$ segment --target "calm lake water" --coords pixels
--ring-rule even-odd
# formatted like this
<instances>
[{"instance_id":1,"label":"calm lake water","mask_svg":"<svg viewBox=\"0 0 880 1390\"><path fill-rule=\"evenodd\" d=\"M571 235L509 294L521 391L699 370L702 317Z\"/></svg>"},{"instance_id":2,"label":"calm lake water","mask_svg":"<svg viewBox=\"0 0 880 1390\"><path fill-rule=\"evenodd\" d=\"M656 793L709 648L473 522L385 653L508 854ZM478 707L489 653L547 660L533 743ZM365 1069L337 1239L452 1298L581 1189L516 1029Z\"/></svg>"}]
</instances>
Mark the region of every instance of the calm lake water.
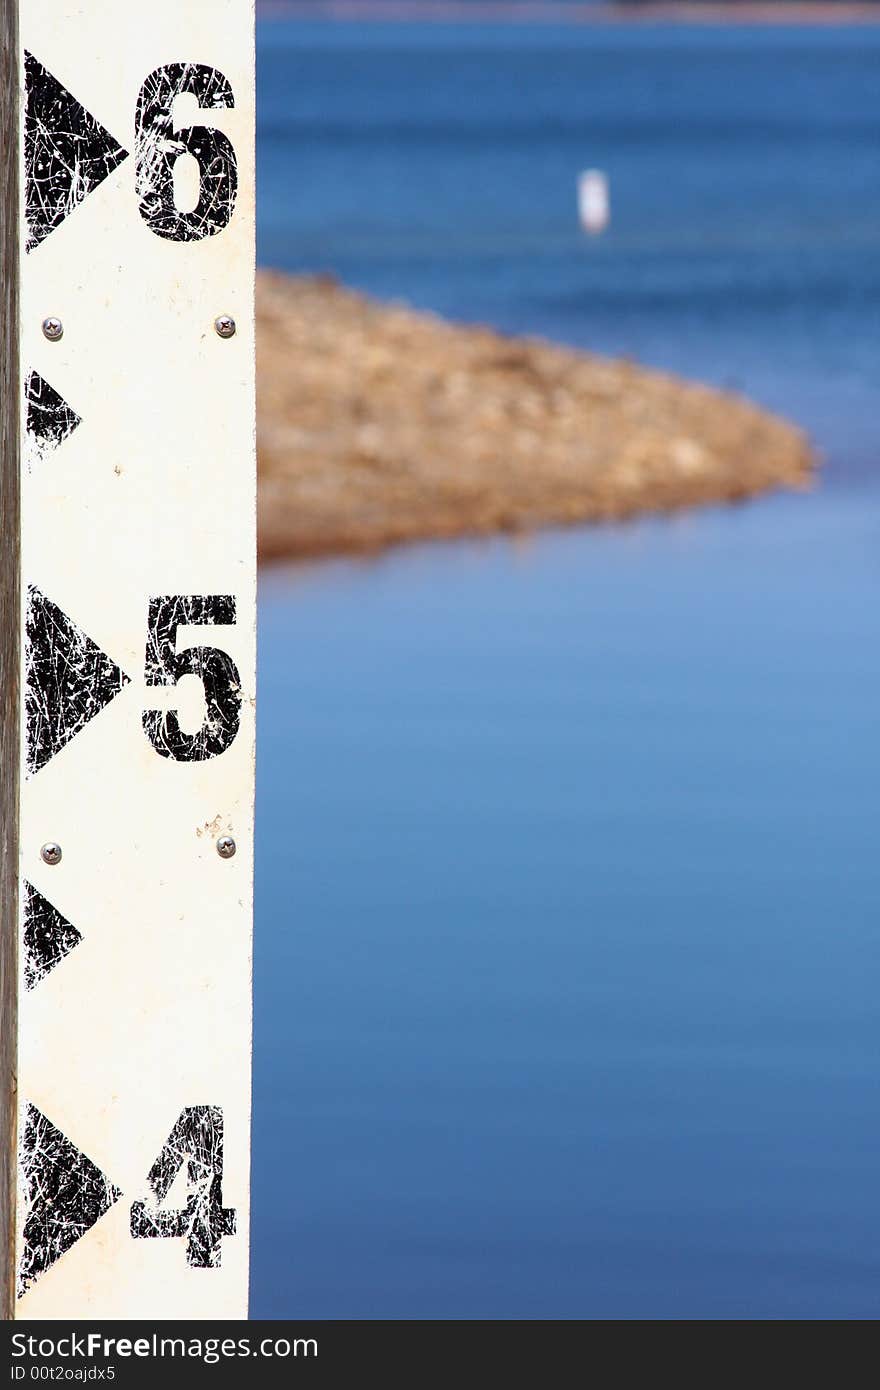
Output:
<instances>
[{"instance_id":1,"label":"calm lake water","mask_svg":"<svg viewBox=\"0 0 880 1390\"><path fill-rule=\"evenodd\" d=\"M252 1307L253 1317L876 1318L880 1305L877 841L880 511L876 464L880 434L880 35L871 31L603 30L264 24L260 31L261 261L294 269L327 269L377 294L645 360L740 388L808 424L829 460L817 492L626 526L408 549L380 559L266 572L262 583ZM593 164L610 172L614 223L601 243L585 243L576 227L575 174Z\"/></svg>"}]
</instances>

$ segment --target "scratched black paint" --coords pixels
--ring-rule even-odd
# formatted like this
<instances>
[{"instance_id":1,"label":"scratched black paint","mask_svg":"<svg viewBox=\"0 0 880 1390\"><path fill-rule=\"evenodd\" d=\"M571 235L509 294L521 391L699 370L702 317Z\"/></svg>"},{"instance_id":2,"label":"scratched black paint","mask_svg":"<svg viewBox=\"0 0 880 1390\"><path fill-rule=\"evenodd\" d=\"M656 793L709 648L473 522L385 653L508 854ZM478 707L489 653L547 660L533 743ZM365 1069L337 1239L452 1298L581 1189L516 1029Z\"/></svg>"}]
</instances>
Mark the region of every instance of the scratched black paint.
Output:
<instances>
[{"instance_id":1,"label":"scratched black paint","mask_svg":"<svg viewBox=\"0 0 880 1390\"><path fill-rule=\"evenodd\" d=\"M22 941L23 945L23 972L26 989L30 991L56 967L82 940L81 933L37 890L30 883L24 882L23 887L24 892L22 909L23 923Z\"/></svg>"},{"instance_id":2,"label":"scratched black paint","mask_svg":"<svg viewBox=\"0 0 880 1390\"><path fill-rule=\"evenodd\" d=\"M31 251L49 236L114 170L129 154L64 86L31 53L25 52L26 93L24 120L25 206L27 229L26 250Z\"/></svg>"},{"instance_id":3,"label":"scratched black paint","mask_svg":"<svg viewBox=\"0 0 880 1390\"><path fill-rule=\"evenodd\" d=\"M176 649L178 627L207 624L232 625L236 623L236 602L232 596L196 596L173 595L151 598L149 613L149 631L145 660L145 679L148 686L171 686L187 674L197 675L203 685L206 709L203 726L192 735L181 730L177 712L146 711L143 715L144 729L154 748L161 756L183 762L205 761L227 751L240 728L242 698L240 674L229 654L212 647L193 646L178 653Z\"/></svg>"},{"instance_id":4,"label":"scratched black paint","mask_svg":"<svg viewBox=\"0 0 880 1390\"><path fill-rule=\"evenodd\" d=\"M81 418L57 391L37 371L30 371L25 383L26 415L26 431L42 448L54 448L64 442L81 423Z\"/></svg>"},{"instance_id":5,"label":"scratched black paint","mask_svg":"<svg viewBox=\"0 0 880 1390\"><path fill-rule=\"evenodd\" d=\"M221 130L201 125L177 129L172 115L176 98L185 92L194 95L201 109L227 109L235 107L233 91L226 77L214 68L197 63L173 63L155 70L146 80L139 95L136 116L136 185L141 214L152 231L162 238L183 242L197 241L219 234L228 224L234 212L238 185L237 160L231 143ZM194 210L184 212L177 208L174 195L174 165L183 154L192 155L198 163L200 173L199 200Z\"/></svg>"},{"instance_id":6,"label":"scratched black paint","mask_svg":"<svg viewBox=\"0 0 880 1390\"><path fill-rule=\"evenodd\" d=\"M150 1210L144 1201L133 1202L130 1221L131 1235L135 1238L187 1238L187 1263L194 1268L219 1268L221 1263L221 1240L236 1233L236 1211L223 1206L222 1188L223 1168L223 1116L221 1107L204 1105L184 1108L147 1178L157 1202L164 1200L185 1161L187 1165L188 1196L185 1208L178 1210Z\"/></svg>"},{"instance_id":7,"label":"scratched black paint","mask_svg":"<svg viewBox=\"0 0 880 1390\"><path fill-rule=\"evenodd\" d=\"M121 1191L111 1183L94 1163L84 1154L32 1103L25 1106L20 1144L20 1171L25 1200L25 1211L18 1272L18 1293L19 1297L99 1220L121 1196Z\"/></svg>"},{"instance_id":8,"label":"scratched black paint","mask_svg":"<svg viewBox=\"0 0 880 1390\"><path fill-rule=\"evenodd\" d=\"M29 586L27 600L25 658L25 735L27 772L32 775L43 767L85 727L129 683L129 678L61 609L34 586Z\"/></svg>"}]
</instances>

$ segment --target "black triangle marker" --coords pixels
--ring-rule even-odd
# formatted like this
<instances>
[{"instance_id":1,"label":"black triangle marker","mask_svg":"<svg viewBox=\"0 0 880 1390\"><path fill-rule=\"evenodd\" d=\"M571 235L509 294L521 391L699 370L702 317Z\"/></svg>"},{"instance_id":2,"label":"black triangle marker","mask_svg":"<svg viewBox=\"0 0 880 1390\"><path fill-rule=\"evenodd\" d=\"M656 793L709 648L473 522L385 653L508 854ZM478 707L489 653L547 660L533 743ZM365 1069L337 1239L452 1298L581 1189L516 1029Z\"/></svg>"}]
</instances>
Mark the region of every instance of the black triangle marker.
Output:
<instances>
[{"instance_id":1,"label":"black triangle marker","mask_svg":"<svg viewBox=\"0 0 880 1390\"><path fill-rule=\"evenodd\" d=\"M82 940L82 935L44 896L29 883L23 882L23 969L26 990L30 991L56 967Z\"/></svg>"},{"instance_id":2,"label":"black triangle marker","mask_svg":"<svg viewBox=\"0 0 880 1390\"><path fill-rule=\"evenodd\" d=\"M18 1273L18 1297L22 1296L32 1284L96 1224L121 1195L121 1191L107 1179L100 1169L32 1104L27 1102L20 1144L20 1172L25 1192L26 1208Z\"/></svg>"},{"instance_id":3,"label":"black triangle marker","mask_svg":"<svg viewBox=\"0 0 880 1390\"><path fill-rule=\"evenodd\" d=\"M49 236L113 171L129 154L113 137L51 73L31 53L25 52L26 97L24 129L26 240L26 250L31 251Z\"/></svg>"},{"instance_id":4,"label":"black triangle marker","mask_svg":"<svg viewBox=\"0 0 880 1390\"><path fill-rule=\"evenodd\" d=\"M65 613L34 586L29 586L26 617L26 662L25 685L26 765L28 775L37 772L85 727L129 682L129 678Z\"/></svg>"},{"instance_id":5,"label":"black triangle marker","mask_svg":"<svg viewBox=\"0 0 880 1390\"><path fill-rule=\"evenodd\" d=\"M81 423L81 418L57 391L37 371L30 371L25 383L26 411L26 431L41 449L55 448L66 440Z\"/></svg>"}]
</instances>

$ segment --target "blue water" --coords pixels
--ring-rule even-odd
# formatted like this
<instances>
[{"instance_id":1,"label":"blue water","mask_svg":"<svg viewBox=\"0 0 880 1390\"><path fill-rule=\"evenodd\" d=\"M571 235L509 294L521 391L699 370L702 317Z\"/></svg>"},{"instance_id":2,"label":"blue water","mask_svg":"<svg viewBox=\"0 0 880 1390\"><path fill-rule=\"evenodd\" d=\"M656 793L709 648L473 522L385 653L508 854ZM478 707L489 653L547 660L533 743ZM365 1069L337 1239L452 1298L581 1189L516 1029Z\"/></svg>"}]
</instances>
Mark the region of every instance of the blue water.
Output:
<instances>
[{"instance_id":1,"label":"blue water","mask_svg":"<svg viewBox=\"0 0 880 1390\"><path fill-rule=\"evenodd\" d=\"M382 558L267 572L262 583L252 1302L253 1317L876 1318L880 1305L877 839L880 515L876 462L880 435L880 35L870 31L606 30L264 24L260 32L260 259L292 269L328 269L376 294L638 358L741 388L808 425L828 458L816 492L618 527L412 548ZM614 226L601 242L584 242L576 226L574 178L588 164L611 174Z\"/></svg>"}]
</instances>

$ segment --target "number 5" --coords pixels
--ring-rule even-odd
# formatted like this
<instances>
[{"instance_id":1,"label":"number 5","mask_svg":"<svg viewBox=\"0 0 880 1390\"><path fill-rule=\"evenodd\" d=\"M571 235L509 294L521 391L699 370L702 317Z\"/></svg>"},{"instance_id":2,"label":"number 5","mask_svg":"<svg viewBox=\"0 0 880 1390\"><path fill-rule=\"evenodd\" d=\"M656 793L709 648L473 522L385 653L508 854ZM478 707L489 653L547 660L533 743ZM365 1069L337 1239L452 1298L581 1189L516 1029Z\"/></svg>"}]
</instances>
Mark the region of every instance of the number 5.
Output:
<instances>
[{"instance_id":1,"label":"number 5","mask_svg":"<svg viewBox=\"0 0 880 1390\"><path fill-rule=\"evenodd\" d=\"M236 602L232 596L191 596L173 595L151 599L149 611L149 630L145 662L145 681L148 686L172 686L184 675L195 674L203 683L207 717L198 733L191 735L181 730L176 712L145 711L142 716L144 729L156 752L177 761L206 761L229 749L239 731L242 699L240 675L229 654L212 647L190 647L178 653L176 649L177 630L180 626L209 624L234 625L236 621Z\"/></svg>"}]
</instances>

